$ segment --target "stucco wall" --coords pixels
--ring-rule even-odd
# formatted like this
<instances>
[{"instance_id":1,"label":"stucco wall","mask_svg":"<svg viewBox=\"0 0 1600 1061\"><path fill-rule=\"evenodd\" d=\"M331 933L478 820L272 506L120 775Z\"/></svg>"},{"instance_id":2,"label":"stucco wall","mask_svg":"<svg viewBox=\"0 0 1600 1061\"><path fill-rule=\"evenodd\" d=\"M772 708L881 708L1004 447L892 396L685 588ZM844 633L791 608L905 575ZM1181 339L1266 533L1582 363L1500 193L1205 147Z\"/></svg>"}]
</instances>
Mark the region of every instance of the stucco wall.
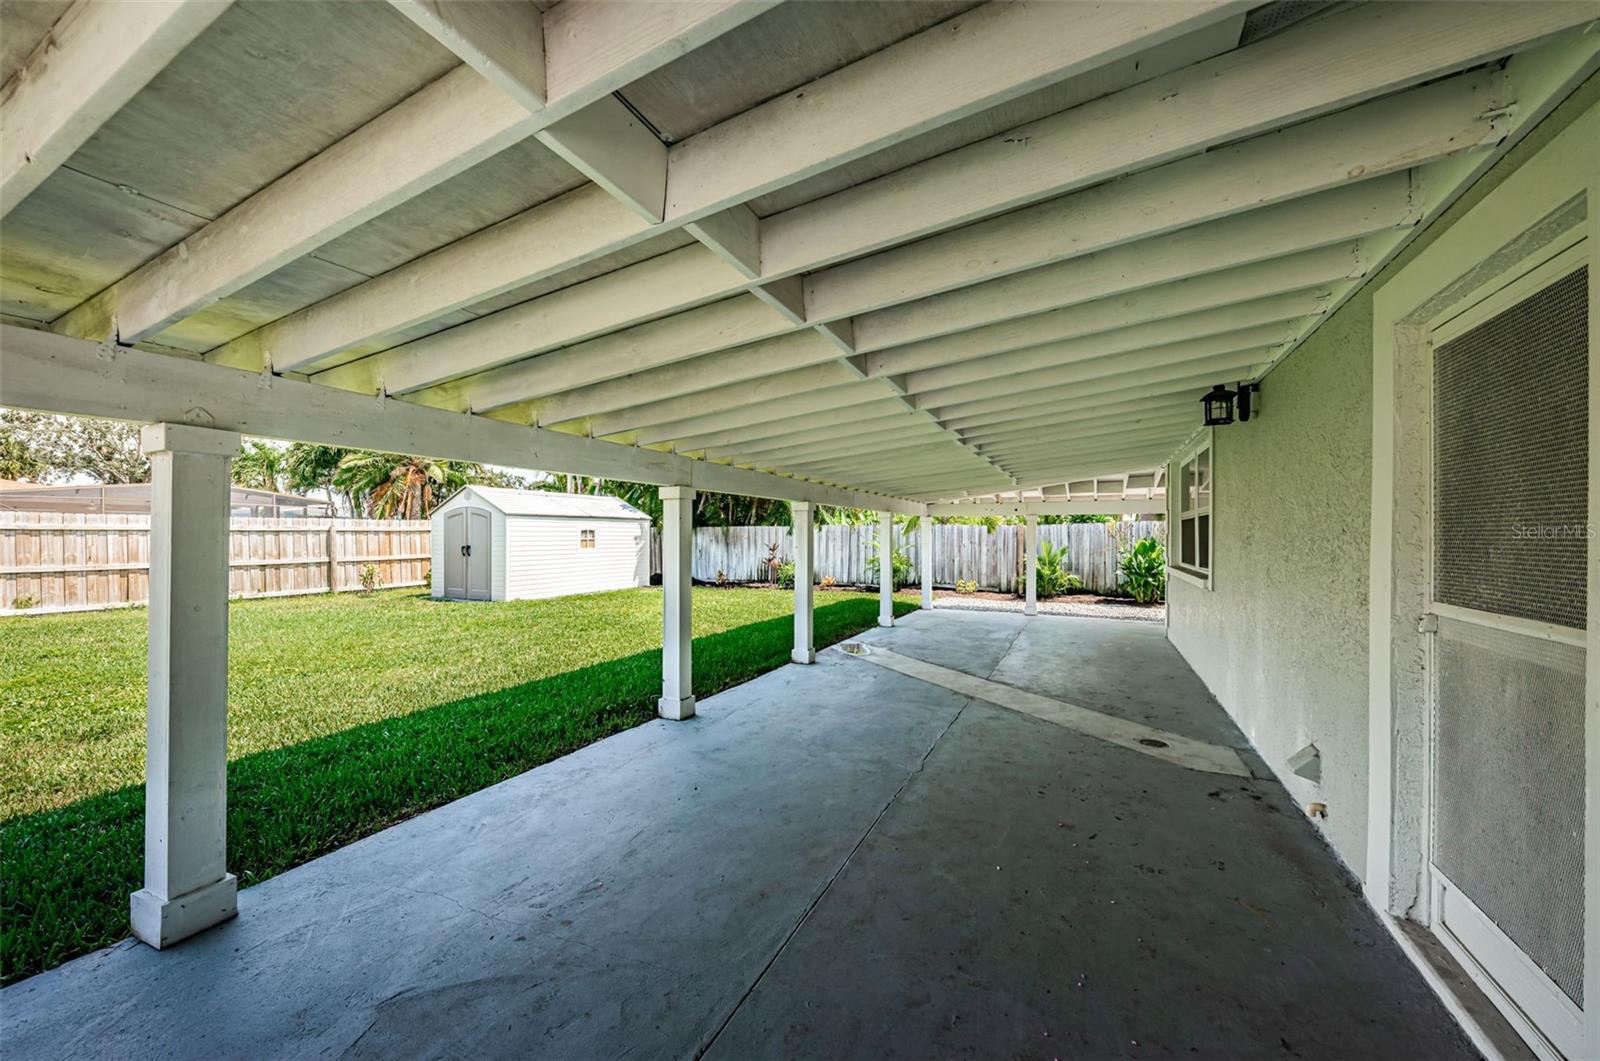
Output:
<instances>
[{"instance_id":1,"label":"stucco wall","mask_svg":"<svg viewBox=\"0 0 1600 1061\"><path fill-rule=\"evenodd\" d=\"M1214 544L1212 589L1173 580L1169 636L1302 805L1317 800L1329 806L1323 826L1334 848L1360 874L1366 846L1367 579L1369 547L1371 443L1371 299L1367 291L1358 294L1262 384L1260 418L1214 432ZM1322 755L1323 783L1316 786L1288 773L1287 758L1308 743L1316 743Z\"/></svg>"},{"instance_id":2,"label":"stucco wall","mask_svg":"<svg viewBox=\"0 0 1600 1061\"><path fill-rule=\"evenodd\" d=\"M1213 583L1210 591L1175 579L1169 589L1169 637L1301 804L1326 802L1329 818L1316 823L1353 871L1365 878L1367 814L1368 593L1371 502L1372 294L1600 98L1599 74L1587 81L1262 382L1260 418L1214 431L1213 475L1214 509ZM1308 743L1316 743L1322 755L1322 784L1315 785L1289 773L1287 758Z\"/></svg>"}]
</instances>

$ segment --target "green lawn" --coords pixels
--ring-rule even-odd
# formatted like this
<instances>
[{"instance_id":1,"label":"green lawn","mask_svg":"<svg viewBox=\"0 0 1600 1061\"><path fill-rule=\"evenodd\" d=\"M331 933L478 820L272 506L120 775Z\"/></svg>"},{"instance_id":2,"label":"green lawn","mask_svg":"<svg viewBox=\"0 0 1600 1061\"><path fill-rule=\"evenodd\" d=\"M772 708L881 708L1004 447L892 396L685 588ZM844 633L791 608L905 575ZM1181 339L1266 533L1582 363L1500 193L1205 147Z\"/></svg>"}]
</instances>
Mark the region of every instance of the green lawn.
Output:
<instances>
[{"instance_id":1,"label":"green lawn","mask_svg":"<svg viewBox=\"0 0 1600 1061\"><path fill-rule=\"evenodd\" d=\"M651 718L660 683L660 590L631 590L550 601L491 603L436 602L417 591L243 601L230 608L229 783L229 867L246 887L396 822L499 781ZM146 615L141 609L0 620L0 972L8 983L125 936L128 893L141 885ZM704 590L695 593L695 693L704 696L786 663L792 638L792 595L784 590ZM869 593L820 594L815 625L817 645L831 644L875 623L877 598ZM910 598L895 603L899 614L915 608Z\"/></svg>"}]
</instances>

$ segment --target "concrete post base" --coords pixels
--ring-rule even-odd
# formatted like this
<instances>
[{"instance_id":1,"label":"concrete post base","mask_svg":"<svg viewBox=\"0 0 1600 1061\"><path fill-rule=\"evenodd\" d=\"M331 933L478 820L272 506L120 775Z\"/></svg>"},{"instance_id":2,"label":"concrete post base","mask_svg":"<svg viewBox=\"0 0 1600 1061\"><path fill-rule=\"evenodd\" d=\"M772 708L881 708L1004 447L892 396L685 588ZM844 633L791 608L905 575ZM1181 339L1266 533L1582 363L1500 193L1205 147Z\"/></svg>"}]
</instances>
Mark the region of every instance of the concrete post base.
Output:
<instances>
[{"instance_id":1,"label":"concrete post base","mask_svg":"<svg viewBox=\"0 0 1600 1061\"><path fill-rule=\"evenodd\" d=\"M798 664L813 664L816 660L816 655L814 651L803 651L796 649L791 651L791 662Z\"/></svg>"},{"instance_id":2,"label":"concrete post base","mask_svg":"<svg viewBox=\"0 0 1600 1061\"><path fill-rule=\"evenodd\" d=\"M693 695L679 698L672 698L662 697L658 699L658 716L664 719L673 720L686 720L694 717L695 711L695 699Z\"/></svg>"},{"instance_id":3,"label":"concrete post base","mask_svg":"<svg viewBox=\"0 0 1600 1061\"><path fill-rule=\"evenodd\" d=\"M1024 613L1027 616L1032 616L1037 614L1037 605L1034 603L1025 604Z\"/></svg>"},{"instance_id":4,"label":"concrete post base","mask_svg":"<svg viewBox=\"0 0 1600 1061\"><path fill-rule=\"evenodd\" d=\"M882 616L881 614L877 621L877 626L886 628L895 626L895 619L891 616Z\"/></svg>"},{"instance_id":5,"label":"concrete post base","mask_svg":"<svg viewBox=\"0 0 1600 1061\"><path fill-rule=\"evenodd\" d=\"M140 940L157 949L162 949L236 916L237 883L235 875L227 874L220 880L174 898L163 899L145 888L130 894L130 921L133 934Z\"/></svg>"}]
</instances>

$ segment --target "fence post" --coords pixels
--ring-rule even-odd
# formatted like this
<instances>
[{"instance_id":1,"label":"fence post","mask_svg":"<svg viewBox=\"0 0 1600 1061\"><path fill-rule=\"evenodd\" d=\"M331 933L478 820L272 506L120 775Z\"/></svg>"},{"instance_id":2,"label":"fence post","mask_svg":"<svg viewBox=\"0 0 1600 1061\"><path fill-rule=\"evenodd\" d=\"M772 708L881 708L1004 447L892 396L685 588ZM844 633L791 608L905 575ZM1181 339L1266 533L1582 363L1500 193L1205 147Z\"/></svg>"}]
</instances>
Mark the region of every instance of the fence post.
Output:
<instances>
[{"instance_id":1,"label":"fence post","mask_svg":"<svg viewBox=\"0 0 1600 1061\"><path fill-rule=\"evenodd\" d=\"M331 594L337 591L338 557L338 531L336 522L330 518L327 531L327 578L328 590Z\"/></svg>"}]
</instances>

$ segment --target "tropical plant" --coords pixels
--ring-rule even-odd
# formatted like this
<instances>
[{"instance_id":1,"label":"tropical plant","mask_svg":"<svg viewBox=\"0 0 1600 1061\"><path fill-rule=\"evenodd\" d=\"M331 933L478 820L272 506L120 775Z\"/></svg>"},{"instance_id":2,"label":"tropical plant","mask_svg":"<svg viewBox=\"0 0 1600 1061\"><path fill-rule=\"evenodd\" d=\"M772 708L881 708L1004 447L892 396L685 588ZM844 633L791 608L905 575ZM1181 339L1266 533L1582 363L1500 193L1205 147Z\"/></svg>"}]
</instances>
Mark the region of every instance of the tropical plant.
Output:
<instances>
[{"instance_id":1,"label":"tropical plant","mask_svg":"<svg viewBox=\"0 0 1600 1061\"><path fill-rule=\"evenodd\" d=\"M1061 595L1069 590L1083 587L1081 579L1069 570L1067 549L1044 540L1039 546L1036 567L1036 591L1038 596L1047 598Z\"/></svg>"},{"instance_id":2,"label":"tropical plant","mask_svg":"<svg viewBox=\"0 0 1600 1061\"><path fill-rule=\"evenodd\" d=\"M369 518L390 519L425 519L437 507L468 482L469 471L476 470L475 466L462 466L430 458L363 451L353 451L340 460L334 483L359 500Z\"/></svg>"},{"instance_id":3,"label":"tropical plant","mask_svg":"<svg viewBox=\"0 0 1600 1061\"><path fill-rule=\"evenodd\" d=\"M837 580L832 576L823 576L818 583L819 588L826 589L831 589L837 587Z\"/></svg>"},{"instance_id":4,"label":"tropical plant","mask_svg":"<svg viewBox=\"0 0 1600 1061\"><path fill-rule=\"evenodd\" d=\"M314 490L322 490L331 505L337 506L335 491L335 481L340 463L350 451L340 447L306 443L293 443L283 453L282 464L289 488L295 492L309 493ZM357 500L345 493L345 498L351 512L357 511Z\"/></svg>"},{"instance_id":5,"label":"tropical plant","mask_svg":"<svg viewBox=\"0 0 1600 1061\"><path fill-rule=\"evenodd\" d=\"M232 461L231 468L232 481L239 486L277 492L283 492L289 480L285 449L261 439L247 439L242 442L238 453Z\"/></svg>"},{"instance_id":6,"label":"tropical plant","mask_svg":"<svg viewBox=\"0 0 1600 1061\"><path fill-rule=\"evenodd\" d=\"M382 577L378 567L374 564L369 563L362 566L359 571L359 580L362 594L370 594L382 586Z\"/></svg>"},{"instance_id":7,"label":"tropical plant","mask_svg":"<svg viewBox=\"0 0 1600 1061\"><path fill-rule=\"evenodd\" d=\"M955 591L960 594L970 594L976 592L978 584L976 580L966 579L957 579L955 583Z\"/></svg>"},{"instance_id":8,"label":"tropical plant","mask_svg":"<svg viewBox=\"0 0 1600 1061\"><path fill-rule=\"evenodd\" d=\"M891 566L892 582L895 587L902 587L910 584L913 579L913 565L908 552L901 548L892 548L891 553ZM877 547L874 543L867 565L870 577L875 583L878 578L879 563Z\"/></svg>"},{"instance_id":9,"label":"tropical plant","mask_svg":"<svg viewBox=\"0 0 1600 1061\"><path fill-rule=\"evenodd\" d=\"M796 568L793 562L782 562L776 568L775 581L780 588L789 589L794 588Z\"/></svg>"},{"instance_id":10,"label":"tropical plant","mask_svg":"<svg viewBox=\"0 0 1600 1061\"><path fill-rule=\"evenodd\" d=\"M1164 547L1160 541L1153 537L1148 537L1119 552L1119 579L1123 587L1137 602L1147 604L1162 600L1165 593L1166 579Z\"/></svg>"}]
</instances>

